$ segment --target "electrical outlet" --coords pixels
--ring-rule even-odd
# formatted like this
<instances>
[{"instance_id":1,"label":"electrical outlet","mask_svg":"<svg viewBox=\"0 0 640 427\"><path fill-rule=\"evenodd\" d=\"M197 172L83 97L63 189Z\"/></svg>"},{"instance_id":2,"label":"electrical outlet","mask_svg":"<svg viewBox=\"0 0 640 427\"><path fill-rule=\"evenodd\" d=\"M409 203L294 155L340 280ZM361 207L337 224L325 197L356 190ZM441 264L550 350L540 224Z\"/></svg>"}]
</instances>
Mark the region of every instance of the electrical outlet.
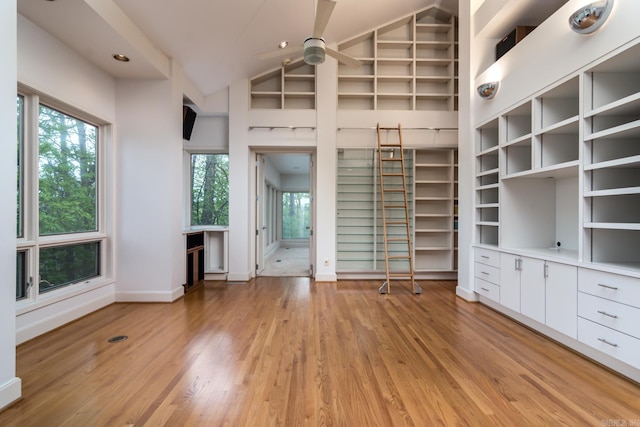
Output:
<instances>
[{"instance_id":1,"label":"electrical outlet","mask_svg":"<svg viewBox=\"0 0 640 427\"><path fill-rule=\"evenodd\" d=\"M323 263L324 266L329 266L329 260L328 258L324 258Z\"/></svg>"}]
</instances>

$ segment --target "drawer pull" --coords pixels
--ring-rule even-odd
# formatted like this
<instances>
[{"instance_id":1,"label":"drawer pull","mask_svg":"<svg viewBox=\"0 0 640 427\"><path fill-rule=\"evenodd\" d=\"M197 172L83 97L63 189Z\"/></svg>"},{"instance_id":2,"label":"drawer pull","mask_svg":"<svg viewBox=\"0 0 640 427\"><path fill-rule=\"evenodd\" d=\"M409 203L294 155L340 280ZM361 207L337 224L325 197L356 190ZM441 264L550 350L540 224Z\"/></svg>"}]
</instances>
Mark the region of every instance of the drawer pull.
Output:
<instances>
[{"instance_id":1,"label":"drawer pull","mask_svg":"<svg viewBox=\"0 0 640 427\"><path fill-rule=\"evenodd\" d=\"M619 288L603 284L598 283L598 286L608 289L615 290L617 291L618 289Z\"/></svg>"},{"instance_id":2,"label":"drawer pull","mask_svg":"<svg viewBox=\"0 0 640 427\"><path fill-rule=\"evenodd\" d=\"M481 274L486 275L490 275L490 273L482 271Z\"/></svg>"},{"instance_id":3,"label":"drawer pull","mask_svg":"<svg viewBox=\"0 0 640 427\"><path fill-rule=\"evenodd\" d=\"M486 288L481 288L481 290L484 290L486 292L490 292L490 290Z\"/></svg>"},{"instance_id":4,"label":"drawer pull","mask_svg":"<svg viewBox=\"0 0 640 427\"><path fill-rule=\"evenodd\" d=\"M481 255L481 258L486 259L490 259L490 257L485 255Z\"/></svg>"},{"instance_id":5,"label":"drawer pull","mask_svg":"<svg viewBox=\"0 0 640 427\"><path fill-rule=\"evenodd\" d=\"M616 319L619 317L616 315L610 314L604 311L598 310L597 312L602 315L606 316Z\"/></svg>"},{"instance_id":6,"label":"drawer pull","mask_svg":"<svg viewBox=\"0 0 640 427\"><path fill-rule=\"evenodd\" d=\"M614 343L612 343L603 338L597 338L598 340L604 343L613 347L618 347L618 345Z\"/></svg>"}]
</instances>

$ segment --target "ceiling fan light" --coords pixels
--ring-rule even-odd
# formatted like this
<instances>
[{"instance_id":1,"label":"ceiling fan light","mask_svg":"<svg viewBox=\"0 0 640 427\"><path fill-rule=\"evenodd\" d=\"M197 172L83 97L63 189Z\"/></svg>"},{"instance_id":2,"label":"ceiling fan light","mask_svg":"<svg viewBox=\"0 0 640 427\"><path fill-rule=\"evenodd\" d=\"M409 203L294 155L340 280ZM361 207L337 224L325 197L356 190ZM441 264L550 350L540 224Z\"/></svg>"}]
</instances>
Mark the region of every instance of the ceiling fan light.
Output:
<instances>
[{"instance_id":1,"label":"ceiling fan light","mask_svg":"<svg viewBox=\"0 0 640 427\"><path fill-rule=\"evenodd\" d=\"M315 65L323 63L325 59L325 43L322 39L318 38L308 38L304 43L304 62L310 65Z\"/></svg>"}]
</instances>

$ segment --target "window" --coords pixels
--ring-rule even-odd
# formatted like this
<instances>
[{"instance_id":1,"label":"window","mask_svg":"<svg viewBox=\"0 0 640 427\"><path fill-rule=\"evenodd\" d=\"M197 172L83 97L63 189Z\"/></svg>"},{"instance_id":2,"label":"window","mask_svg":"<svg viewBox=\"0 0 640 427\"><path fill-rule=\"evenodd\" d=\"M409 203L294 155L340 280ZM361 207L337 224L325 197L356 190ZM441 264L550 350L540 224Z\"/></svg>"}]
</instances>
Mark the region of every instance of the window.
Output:
<instances>
[{"instance_id":1,"label":"window","mask_svg":"<svg viewBox=\"0 0 640 427\"><path fill-rule=\"evenodd\" d=\"M308 239L310 234L309 232L310 208L310 196L308 192L282 192L282 239Z\"/></svg>"},{"instance_id":2,"label":"window","mask_svg":"<svg viewBox=\"0 0 640 427\"><path fill-rule=\"evenodd\" d=\"M191 225L229 225L229 159L227 154L199 154L193 153L190 158L191 190Z\"/></svg>"},{"instance_id":3,"label":"window","mask_svg":"<svg viewBox=\"0 0 640 427\"><path fill-rule=\"evenodd\" d=\"M17 259L16 300L36 300L40 295L74 284L101 277L103 270L101 252L106 236L100 225L100 196L99 165L101 160L99 143L100 127L86 120L71 115L40 102L39 96L25 94L17 96L17 238ZM36 278L37 286L31 287L32 278Z\"/></svg>"},{"instance_id":4,"label":"window","mask_svg":"<svg viewBox=\"0 0 640 427\"><path fill-rule=\"evenodd\" d=\"M95 231L97 227L96 151L97 145L97 127L40 104L39 126L39 234L46 235Z\"/></svg>"},{"instance_id":5,"label":"window","mask_svg":"<svg viewBox=\"0 0 640 427\"><path fill-rule=\"evenodd\" d=\"M40 248L39 267L40 275L39 292L44 293L60 287L79 282L100 275L100 242L91 242L78 244Z\"/></svg>"},{"instance_id":6,"label":"window","mask_svg":"<svg viewBox=\"0 0 640 427\"><path fill-rule=\"evenodd\" d=\"M17 100L17 237L23 237L23 200L22 196L23 192L23 147L24 133L23 128L24 122L23 118L24 116L24 97L18 95Z\"/></svg>"}]
</instances>

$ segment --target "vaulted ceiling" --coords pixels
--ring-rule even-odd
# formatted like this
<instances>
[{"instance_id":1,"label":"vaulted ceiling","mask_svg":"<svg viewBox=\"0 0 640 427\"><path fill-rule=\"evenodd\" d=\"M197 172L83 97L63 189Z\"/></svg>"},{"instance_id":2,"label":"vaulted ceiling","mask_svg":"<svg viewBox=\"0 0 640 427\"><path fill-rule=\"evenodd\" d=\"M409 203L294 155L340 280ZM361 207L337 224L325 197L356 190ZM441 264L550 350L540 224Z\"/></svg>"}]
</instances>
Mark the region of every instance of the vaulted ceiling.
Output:
<instances>
[{"instance_id":1,"label":"vaulted ceiling","mask_svg":"<svg viewBox=\"0 0 640 427\"><path fill-rule=\"evenodd\" d=\"M301 44L310 34L313 27L316 4L316 0L51 0L18 0L18 12L117 78L163 78L170 74L170 58L176 60L182 67L186 75L204 96L215 93L239 78L250 77L278 66L283 58L259 60L257 54L275 50L281 41L286 40L293 44ZM339 42L426 7L435 5L457 13L457 0L338 0L324 35L327 44ZM129 63L117 63L111 56L116 53L123 53L132 59Z\"/></svg>"}]
</instances>

